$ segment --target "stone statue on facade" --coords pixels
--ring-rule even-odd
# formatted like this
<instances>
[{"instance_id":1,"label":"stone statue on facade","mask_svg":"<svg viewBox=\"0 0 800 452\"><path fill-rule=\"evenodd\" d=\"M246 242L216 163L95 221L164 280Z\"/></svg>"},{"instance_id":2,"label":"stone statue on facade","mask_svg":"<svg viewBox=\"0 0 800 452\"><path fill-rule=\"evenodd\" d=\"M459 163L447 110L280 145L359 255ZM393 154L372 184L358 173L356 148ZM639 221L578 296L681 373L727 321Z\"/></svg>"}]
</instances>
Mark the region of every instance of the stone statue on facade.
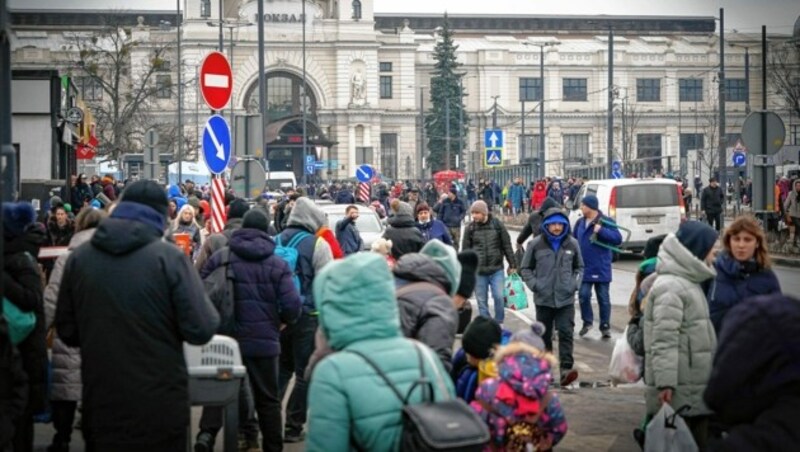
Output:
<instances>
[{"instance_id":1,"label":"stone statue on facade","mask_svg":"<svg viewBox=\"0 0 800 452\"><path fill-rule=\"evenodd\" d=\"M351 105L356 106L366 106L366 81L363 74L360 70L356 70L353 74L351 78Z\"/></svg>"}]
</instances>

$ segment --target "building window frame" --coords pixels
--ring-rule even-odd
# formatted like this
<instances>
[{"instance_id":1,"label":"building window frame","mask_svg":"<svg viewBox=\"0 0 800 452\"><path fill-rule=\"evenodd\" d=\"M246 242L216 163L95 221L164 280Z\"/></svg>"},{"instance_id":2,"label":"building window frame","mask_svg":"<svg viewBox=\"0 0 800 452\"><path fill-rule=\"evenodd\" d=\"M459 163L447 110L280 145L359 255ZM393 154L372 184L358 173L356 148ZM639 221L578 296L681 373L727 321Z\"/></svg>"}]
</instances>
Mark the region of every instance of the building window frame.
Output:
<instances>
[{"instance_id":1,"label":"building window frame","mask_svg":"<svg viewBox=\"0 0 800 452\"><path fill-rule=\"evenodd\" d=\"M381 149L380 153L381 161L381 173L383 177L390 179L397 179L398 175L398 133L380 133L380 139Z\"/></svg>"},{"instance_id":2,"label":"building window frame","mask_svg":"<svg viewBox=\"0 0 800 452\"><path fill-rule=\"evenodd\" d=\"M524 143L524 148L520 146L519 152L520 158L520 162L529 162L538 158L539 152L539 146L540 142L539 138L539 134L527 134L519 136L519 142L520 144Z\"/></svg>"},{"instance_id":3,"label":"building window frame","mask_svg":"<svg viewBox=\"0 0 800 452\"><path fill-rule=\"evenodd\" d=\"M172 78L170 74L156 74L156 97L160 99L167 99L171 98L172 92Z\"/></svg>"},{"instance_id":4,"label":"building window frame","mask_svg":"<svg viewBox=\"0 0 800 452\"><path fill-rule=\"evenodd\" d=\"M210 18L211 16L211 0L201 0L200 5L200 17L203 18Z\"/></svg>"},{"instance_id":5,"label":"building window frame","mask_svg":"<svg viewBox=\"0 0 800 452\"><path fill-rule=\"evenodd\" d=\"M391 62L380 62L379 65L379 72L385 73L388 72L393 72L393 63Z\"/></svg>"},{"instance_id":6,"label":"building window frame","mask_svg":"<svg viewBox=\"0 0 800 452\"><path fill-rule=\"evenodd\" d=\"M681 78L679 81L679 102L703 102L703 80L696 78Z\"/></svg>"},{"instance_id":7,"label":"building window frame","mask_svg":"<svg viewBox=\"0 0 800 452\"><path fill-rule=\"evenodd\" d=\"M538 77L519 77L519 100L527 102L540 102L543 98L542 79Z\"/></svg>"},{"instance_id":8,"label":"building window frame","mask_svg":"<svg viewBox=\"0 0 800 452\"><path fill-rule=\"evenodd\" d=\"M747 102L747 98L748 92L745 78L725 78L725 98L727 102Z\"/></svg>"},{"instance_id":9,"label":"building window frame","mask_svg":"<svg viewBox=\"0 0 800 452\"><path fill-rule=\"evenodd\" d=\"M75 81L84 101L103 101L103 89L102 82L97 78L90 76L82 76L76 77Z\"/></svg>"},{"instance_id":10,"label":"building window frame","mask_svg":"<svg viewBox=\"0 0 800 452\"><path fill-rule=\"evenodd\" d=\"M562 78L562 93L563 101L568 102L587 102L588 100L587 78Z\"/></svg>"},{"instance_id":11,"label":"building window frame","mask_svg":"<svg viewBox=\"0 0 800 452\"><path fill-rule=\"evenodd\" d=\"M589 133L576 133L572 134L562 134L562 157L565 162L580 162L584 164L590 163L589 141L590 135Z\"/></svg>"},{"instance_id":12,"label":"building window frame","mask_svg":"<svg viewBox=\"0 0 800 452\"><path fill-rule=\"evenodd\" d=\"M638 78L636 81L637 91L637 102L661 102L661 80L657 78Z\"/></svg>"},{"instance_id":13,"label":"building window frame","mask_svg":"<svg viewBox=\"0 0 800 452\"><path fill-rule=\"evenodd\" d=\"M362 4L360 0L353 0L352 3L352 19L355 20L360 20L362 17Z\"/></svg>"},{"instance_id":14,"label":"building window frame","mask_svg":"<svg viewBox=\"0 0 800 452\"><path fill-rule=\"evenodd\" d=\"M384 75L379 76L380 98L383 99L393 99L393 76Z\"/></svg>"}]
</instances>

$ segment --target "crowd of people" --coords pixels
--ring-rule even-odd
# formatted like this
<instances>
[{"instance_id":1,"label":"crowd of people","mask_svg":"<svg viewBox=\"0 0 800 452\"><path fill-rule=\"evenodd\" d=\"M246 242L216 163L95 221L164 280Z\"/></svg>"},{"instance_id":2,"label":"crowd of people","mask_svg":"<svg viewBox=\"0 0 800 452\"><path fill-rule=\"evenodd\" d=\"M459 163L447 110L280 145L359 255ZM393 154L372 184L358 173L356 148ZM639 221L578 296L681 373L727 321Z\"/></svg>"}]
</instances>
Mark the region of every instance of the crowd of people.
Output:
<instances>
[{"instance_id":1,"label":"crowd of people","mask_svg":"<svg viewBox=\"0 0 800 452\"><path fill-rule=\"evenodd\" d=\"M613 219L602 212L594 194L580 199L581 219L572 226L562 204L577 193L583 180L541 180L526 188L520 178L501 191L492 180L463 185L378 185L363 203L388 219L384 236L367 246L358 229L359 209L351 186L337 184L289 190L282 198L248 202L227 192L224 230L211 228L208 189L190 182L166 188L151 180L120 185L108 176L88 184L80 174L69 200L50 199L43 218L27 202L3 203L4 305L36 317L25 337L10 335L11 322L0 316L0 450L32 451L34 416L49 411L56 432L47 451L68 451L79 406L86 451L186 451L189 420L188 377L181 344L203 344L222 331L237 340L247 374L240 395L240 450L282 450L283 444L304 441L308 450L398 450L405 432L403 412L405 405L458 398L468 404L490 434L483 450L551 450L568 434L568 414L562 406L557 389L570 387L578 377L573 354L577 297L583 337L595 326L591 290L598 303L601 338L611 339L612 248L623 241ZM680 411L700 450L787 450L799 443L800 383L796 352L800 347L800 301L784 296L772 269L763 231L753 217L741 216L719 234L705 222L685 221L677 231L648 241L630 301L626 341L644 359L645 425L665 403ZM507 330L503 292L508 275L517 274L532 293L536 322L520 331ZM223 421L220 407L205 407L193 443L195 452L212 451ZM205 291L220 268L233 273L232 318ZM499 212L506 199L512 215L530 214L514 246ZM343 216L334 226L308 192L340 204ZM37 262L40 246L66 246L66 253L44 266ZM792 216L800 194L786 196L786 210ZM468 300L474 295L479 312L473 316ZM643 428L634 435L646 442Z\"/></svg>"}]
</instances>

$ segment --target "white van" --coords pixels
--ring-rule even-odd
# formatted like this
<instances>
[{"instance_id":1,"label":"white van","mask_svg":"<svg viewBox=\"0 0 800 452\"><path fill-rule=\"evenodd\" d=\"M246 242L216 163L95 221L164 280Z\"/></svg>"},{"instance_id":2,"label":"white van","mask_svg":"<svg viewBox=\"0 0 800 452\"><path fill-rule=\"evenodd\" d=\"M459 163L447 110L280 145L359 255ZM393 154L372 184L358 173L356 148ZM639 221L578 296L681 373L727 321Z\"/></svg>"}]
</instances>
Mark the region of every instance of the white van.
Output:
<instances>
[{"instance_id":1,"label":"white van","mask_svg":"<svg viewBox=\"0 0 800 452\"><path fill-rule=\"evenodd\" d=\"M295 175L293 171L272 171L266 173L266 183L268 191L274 191L278 190L285 191L289 188L293 188L297 187L297 183Z\"/></svg>"},{"instance_id":2,"label":"white van","mask_svg":"<svg viewBox=\"0 0 800 452\"><path fill-rule=\"evenodd\" d=\"M593 194L598 197L600 211L615 220L617 224L631 231L628 239L626 231L621 231L624 241L620 248L633 251L640 252L650 237L677 231L680 225L687 217L680 183L669 179L609 179L585 182L577 194L571 209L569 217L573 230L578 219L582 217L580 206L582 198L588 194Z\"/></svg>"}]
</instances>

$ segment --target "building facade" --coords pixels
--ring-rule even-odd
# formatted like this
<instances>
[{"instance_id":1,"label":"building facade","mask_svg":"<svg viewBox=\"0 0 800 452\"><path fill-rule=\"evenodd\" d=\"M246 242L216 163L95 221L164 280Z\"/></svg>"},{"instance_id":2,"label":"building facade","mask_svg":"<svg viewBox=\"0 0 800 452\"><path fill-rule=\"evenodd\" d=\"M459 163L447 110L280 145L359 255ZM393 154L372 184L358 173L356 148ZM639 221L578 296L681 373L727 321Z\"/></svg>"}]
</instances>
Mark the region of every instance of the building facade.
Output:
<instances>
[{"instance_id":1,"label":"building facade","mask_svg":"<svg viewBox=\"0 0 800 452\"><path fill-rule=\"evenodd\" d=\"M132 75L151 64L156 45L169 47L162 58L170 61L150 82L163 88L148 108L149 123L160 127L177 124L178 109L174 86L180 69L183 86L182 109L184 153L194 159L208 112L197 90L198 67L207 54L221 46L233 65L233 97L223 116L260 112L257 21L264 21L268 125L265 131L266 157L273 171L293 169L301 176L303 165L302 117L306 117L306 150L325 165L314 174L323 179L351 179L358 164L371 163L388 179L411 179L427 175L422 115L430 104L429 89L440 16L405 14L374 14L372 0L306 0L304 16L301 0L266 0L265 14L259 18L256 1L224 0L221 13L217 0L186 0L182 20L181 64L177 63L174 11L118 12L120 24L139 45L129 55ZM693 177L704 160L714 162L718 143L720 38L713 17L581 17L456 15L449 17L464 75L465 106L471 120L458 166L471 173L484 167L484 130L496 126L505 132L503 164L542 164L546 175L564 175L607 164L609 37L613 33L613 159L635 171L669 170ZM17 11L11 13L17 39L13 43L15 68L36 69L72 60L65 44L75 33L89 33L103 23L103 14ZM761 109L760 35L727 34L725 53L725 145L733 150L749 109ZM787 144L797 144L798 120L787 107L783 97L768 85L768 107L782 117L787 126ZM104 102L89 80L83 98ZM540 149L539 117L544 114L544 149ZM60 69L80 76L80 69L61 63ZM792 37L770 35L770 45ZM750 59L749 79L745 70L745 52Z\"/></svg>"}]
</instances>

